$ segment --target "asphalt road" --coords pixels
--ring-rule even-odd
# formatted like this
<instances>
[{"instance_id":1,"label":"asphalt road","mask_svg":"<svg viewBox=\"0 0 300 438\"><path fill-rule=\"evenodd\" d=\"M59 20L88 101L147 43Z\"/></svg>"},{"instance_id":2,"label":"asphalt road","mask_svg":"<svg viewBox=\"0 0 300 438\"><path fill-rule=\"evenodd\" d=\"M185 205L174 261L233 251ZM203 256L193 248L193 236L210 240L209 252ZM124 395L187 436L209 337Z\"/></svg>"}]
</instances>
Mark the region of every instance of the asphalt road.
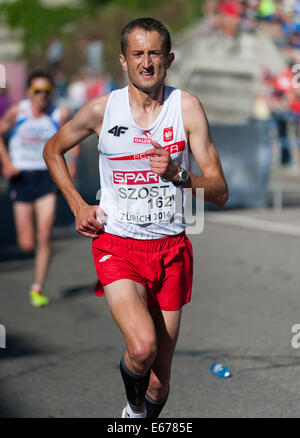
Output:
<instances>
[{"instance_id":1,"label":"asphalt road","mask_svg":"<svg viewBox=\"0 0 300 438\"><path fill-rule=\"evenodd\" d=\"M299 322L299 237L283 231L271 232L264 228L256 229L242 222L230 224L215 212L207 214L204 233L190 236L194 249L194 284L191 304L184 307L181 331L173 364L172 384L169 400L163 412L164 418L285 417L299 417L300 372L300 351L291 347L291 327ZM121 336L111 317L104 298L97 298L93 293L96 276L90 250L91 242L79 236L67 224L54 228L54 257L45 291L51 299L51 306L37 310L31 306L27 295L33 272L33 258L23 258L14 245L2 246L0 261L1 274L0 323L6 327L6 349L0 349L0 417L118 418L126 401L119 371L119 360L124 348ZM269 211L242 211L243 216L284 223L292 222L300 231L300 211L296 209L274 214ZM223 362L232 370L232 378L223 380L210 374L209 368L212 362ZM231 212L227 214L240 216L241 212Z\"/></svg>"}]
</instances>

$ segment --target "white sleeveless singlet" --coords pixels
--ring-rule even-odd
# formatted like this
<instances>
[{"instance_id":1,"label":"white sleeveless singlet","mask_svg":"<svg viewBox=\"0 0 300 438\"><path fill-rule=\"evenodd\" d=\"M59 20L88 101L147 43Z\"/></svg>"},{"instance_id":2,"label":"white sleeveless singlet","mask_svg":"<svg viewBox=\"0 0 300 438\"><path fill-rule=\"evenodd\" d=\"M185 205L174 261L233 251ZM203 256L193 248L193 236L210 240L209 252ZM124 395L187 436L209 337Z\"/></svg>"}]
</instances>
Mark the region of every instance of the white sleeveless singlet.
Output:
<instances>
[{"instance_id":1,"label":"white sleeveless singlet","mask_svg":"<svg viewBox=\"0 0 300 438\"><path fill-rule=\"evenodd\" d=\"M101 194L100 205L105 214L103 227L104 231L115 235L140 239L156 239L181 233L185 229L184 212L184 192L181 187L177 188L170 182L164 180L150 170L149 158L144 155L145 150L152 149L151 138L156 141L169 152L175 164L189 170L189 156L187 140L183 124L181 106L181 90L165 86L163 106L159 115L153 124L146 129L142 129L134 122L131 111L127 87L113 91L108 98L98 145Z\"/></svg>"},{"instance_id":2,"label":"white sleeveless singlet","mask_svg":"<svg viewBox=\"0 0 300 438\"><path fill-rule=\"evenodd\" d=\"M56 107L51 107L48 113L39 118L34 118L32 114L31 105L31 101L27 99L20 102L15 126L10 133L9 140L9 154L13 165L20 170L46 170L47 168L46 164L43 158L43 149L46 142L60 129L60 109Z\"/></svg>"}]
</instances>

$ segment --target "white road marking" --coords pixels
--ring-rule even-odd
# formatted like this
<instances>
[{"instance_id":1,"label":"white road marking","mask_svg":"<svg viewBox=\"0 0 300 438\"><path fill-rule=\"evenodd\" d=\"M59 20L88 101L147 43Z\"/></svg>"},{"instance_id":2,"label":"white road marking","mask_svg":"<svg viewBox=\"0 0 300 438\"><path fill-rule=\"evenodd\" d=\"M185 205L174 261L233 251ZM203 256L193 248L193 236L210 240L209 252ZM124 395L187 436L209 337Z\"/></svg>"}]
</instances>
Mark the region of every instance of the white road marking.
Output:
<instances>
[{"instance_id":1,"label":"white road marking","mask_svg":"<svg viewBox=\"0 0 300 438\"><path fill-rule=\"evenodd\" d=\"M205 216L205 220L209 223L214 223L245 228L262 231L265 231L276 234L282 234L292 236L300 236L300 226L295 225L286 223L254 218L241 215L222 213L207 213Z\"/></svg>"}]
</instances>

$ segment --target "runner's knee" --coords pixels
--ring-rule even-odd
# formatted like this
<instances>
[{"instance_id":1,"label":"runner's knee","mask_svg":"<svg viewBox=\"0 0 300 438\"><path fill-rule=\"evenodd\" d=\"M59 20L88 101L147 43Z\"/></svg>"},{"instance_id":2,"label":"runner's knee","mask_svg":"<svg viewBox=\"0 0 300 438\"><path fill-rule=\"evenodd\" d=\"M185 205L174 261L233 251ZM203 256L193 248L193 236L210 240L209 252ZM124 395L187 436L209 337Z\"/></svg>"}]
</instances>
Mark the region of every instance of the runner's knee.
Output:
<instances>
[{"instance_id":1,"label":"runner's knee","mask_svg":"<svg viewBox=\"0 0 300 438\"><path fill-rule=\"evenodd\" d=\"M30 239L19 238L18 240L18 244L21 250L22 251L28 253L32 252L34 249L34 241Z\"/></svg>"},{"instance_id":2,"label":"runner's knee","mask_svg":"<svg viewBox=\"0 0 300 438\"><path fill-rule=\"evenodd\" d=\"M147 340L136 340L132 346L128 348L128 353L129 357L133 364L135 368L137 373L141 373L145 371L144 370L149 368L153 362L156 356L157 350L156 343L155 339L151 339Z\"/></svg>"},{"instance_id":3,"label":"runner's knee","mask_svg":"<svg viewBox=\"0 0 300 438\"><path fill-rule=\"evenodd\" d=\"M39 245L46 245L50 244L51 237L51 233L47 230L46 231L42 230L44 231L39 231L37 234L37 241Z\"/></svg>"}]
</instances>

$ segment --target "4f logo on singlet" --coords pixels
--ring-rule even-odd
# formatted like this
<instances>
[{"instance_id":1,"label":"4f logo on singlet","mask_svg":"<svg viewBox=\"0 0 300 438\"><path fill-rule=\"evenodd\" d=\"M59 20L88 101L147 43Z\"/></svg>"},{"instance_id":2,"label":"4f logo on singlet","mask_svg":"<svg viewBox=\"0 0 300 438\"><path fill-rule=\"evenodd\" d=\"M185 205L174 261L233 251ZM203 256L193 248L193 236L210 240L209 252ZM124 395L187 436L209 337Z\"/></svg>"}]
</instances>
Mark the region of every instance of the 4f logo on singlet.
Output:
<instances>
[{"instance_id":1,"label":"4f logo on singlet","mask_svg":"<svg viewBox=\"0 0 300 438\"><path fill-rule=\"evenodd\" d=\"M115 136L120 136L120 135L125 133L128 128L129 127L119 126L117 125L115 126L108 131L108 133L110 133L114 135Z\"/></svg>"}]
</instances>

